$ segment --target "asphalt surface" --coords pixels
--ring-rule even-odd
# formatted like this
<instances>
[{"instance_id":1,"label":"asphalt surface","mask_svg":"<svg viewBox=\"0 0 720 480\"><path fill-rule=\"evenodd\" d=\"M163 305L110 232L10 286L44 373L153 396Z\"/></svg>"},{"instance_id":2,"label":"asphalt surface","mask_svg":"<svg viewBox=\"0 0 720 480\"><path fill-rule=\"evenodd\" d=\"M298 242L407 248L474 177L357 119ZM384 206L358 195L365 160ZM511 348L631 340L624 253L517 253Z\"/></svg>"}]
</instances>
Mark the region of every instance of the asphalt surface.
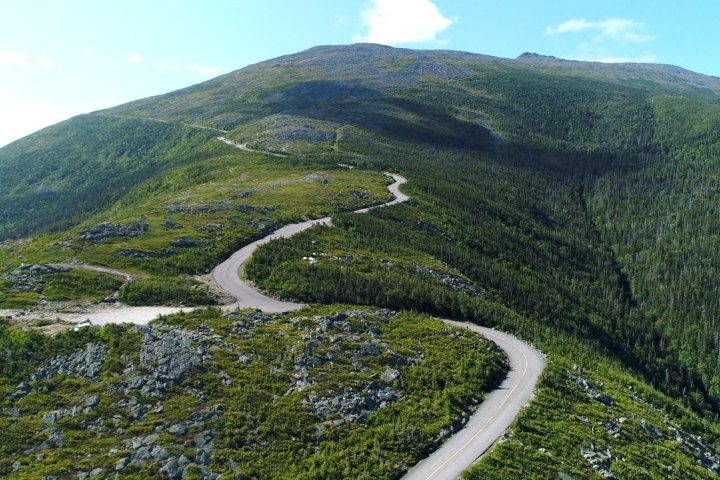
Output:
<instances>
[{"instance_id":1,"label":"asphalt surface","mask_svg":"<svg viewBox=\"0 0 720 480\"><path fill-rule=\"evenodd\" d=\"M438 449L407 472L403 479L408 480L447 480L459 478L460 474L482 456L508 428L519 412L531 399L538 377L546 365L546 361L541 353L526 343L508 334L477 325L449 320L442 320L447 324L476 332L497 344L506 354L510 360L511 371L498 389L488 394L463 429L452 436Z\"/></svg>"},{"instance_id":2,"label":"asphalt surface","mask_svg":"<svg viewBox=\"0 0 720 480\"><path fill-rule=\"evenodd\" d=\"M218 285L235 298L236 302L222 308L228 310L233 310L237 308L249 308L258 309L268 312L287 312L301 309L304 305L300 303L282 301L266 296L241 278L240 273L242 267L249 259L258 247L272 240L282 238L288 238L311 227L318 225L331 225L331 216L323 218L284 226L271 234L244 247L236 252L228 259L216 267L212 273L213 278ZM408 181L400 175L387 173L395 180L387 189L396 197L391 201L383 204L358 210L353 213L365 213L373 209L393 205L407 201L409 197L398 190L400 186Z\"/></svg>"}]
</instances>

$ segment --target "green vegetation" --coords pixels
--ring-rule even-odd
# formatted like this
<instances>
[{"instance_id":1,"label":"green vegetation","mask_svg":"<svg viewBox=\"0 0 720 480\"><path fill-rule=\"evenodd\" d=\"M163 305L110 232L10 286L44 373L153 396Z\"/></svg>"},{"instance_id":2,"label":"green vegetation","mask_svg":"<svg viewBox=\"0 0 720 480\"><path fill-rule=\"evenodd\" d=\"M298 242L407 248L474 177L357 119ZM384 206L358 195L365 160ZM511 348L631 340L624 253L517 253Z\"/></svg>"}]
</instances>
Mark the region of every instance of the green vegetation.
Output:
<instances>
[{"instance_id":1,"label":"green vegetation","mask_svg":"<svg viewBox=\"0 0 720 480\"><path fill-rule=\"evenodd\" d=\"M66 272L46 276L45 287L43 293L48 301L75 300L85 300L93 302L101 301L119 289L123 284L122 280L110 275L91 271L77 270Z\"/></svg>"},{"instance_id":2,"label":"green vegetation","mask_svg":"<svg viewBox=\"0 0 720 480\"><path fill-rule=\"evenodd\" d=\"M12 201L0 220L4 238L57 230L28 240L4 242L0 248L0 266L9 275L20 263L44 263L73 258L136 273L140 279L123 287L124 299L137 303L187 302L197 292L186 276L206 272L239 247L285 223L333 214L333 228L313 228L289 239L271 242L257 251L244 274L272 294L313 303L347 303L420 312L499 327L538 345L551 359L534 404L519 417L511 436L468 474L469 478L541 478L549 473L586 478L606 470L622 478L704 478L718 473L698 460L717 455L720 400L719 273L712 263L717 249L720 134L720 84L713 79L657 67L581 64L544 59L508 61L447 52L411 52L370 45L322 48L253 67L168 95L134 102L101 113L132 118L92 115L67 122L0 151L0 172L11 171L7 185L0 183L0 200ZM213 354L231 380L211 369L199 373L191 387L209 399L225 394L251 405L222 426L215 466L228 467L235 451L261 475L280 471L294 478L351 476L365 467L372 478L394 477L411 458L381 449L403 443L414 459L427 449L431 433L397 424L407 417L388 406L358 425L307 427L309 411L287 390L288 360L269 353L291 347L294 337L292 318L255 327L260 333L243 340L260 342L228 356L235 359L256 349L278 370L255 372L251 388L239 388L236 378L262 365L234 366ZM387 200L383 170L405 174L411 202L361 215L342 213ZM117 172L104 163L87 178L73 174L89 158L122 158L127 147L128 175L111 184L104 179ZM226 321L212 311L168 320L191 330L206 323L223 335L231 335ZM86 181L88 194L111 187L63 214L61 197L62 177L72 189ZM19 306L39 301L39 292L17 290L7 276L0 283L0 303ZM200 395L173 398L173 412L209 408ZM286 157L239 151L213 138L219 134ZM591 398L579 382L580 376L615 399L609 405ZM95 136L107 131L104 143L90 145L81 132L86 125ZM37 149L27 169L17 167L30 147ZM677 432L684 439L702 435L704 448L675 438ZM408 417L441 428L418 410ZM424 335L405 326L410 340L422 341ZM609 448L615 460L594 464ZM379 364L368 363L368 375L381 374ZM482 359L468 359L473 369L482 369ZM185 126L199 123L228 133ZM32 443L25 433L15 431L21 442ZM276 412L290 412L284 425ZM152 471L139 469L132 474L150 476ZM128 362L118 357L115 372ZM89 295L80 289L65 297ZM456 400L469 394L460 387Z\"/></svg>"},{"instance_id":3,"label":"green vegetation","mask_svg":"<svg viewBox=\"0 0 720 480\"><path fill-rule=\"evenodd\" d=\"M209 131L157 122L140 122L128 119L83 115L61 123L36 135L22 140L2 149L0 155L0 240L25 236L43 231L58 231L73 225L86 218L89 212L104 208L127 193L134 184L171 168L200 161L223 150L208 141L214 133Z\"/></svg>"},{"instance_id":4,"label":"green vegetation","mask_svg":"<svg viewBox=\"0 0 720 480\"><path fill-rule=\"evenodd\" d=\"M0 474L24 479L48 474L68 476L99 467L111 472L122 457L137 457L140 446L132 446L134 439L160 434L144 444L166 449L170 457L185 454L195 460L195 469L205 465L219 473L241 472L251 478L396 478L404 467L425 456L443 430L447 433L470 405L482 399L483 392L494 388L506 375L504 357L489 342L469 332L448 327L436 320L415 314L327 307L279 317L255 313L223 315L216 309L169 317L153 325L151 336L147 327L114 326L70 332L53 337L17 331L6 323L0 324L3 358L0 385L4 392L1 407L19 409L18 416L0 414L0 425L13 439L0 445ZM26 395L9 398L16 385L58 355L81 351L87 342L109 347L97 378L84 378L76 373L40 376ZM163 357L162 339L176 339L191 337L193 352L209 352L197 363L184 364ZM165 390L140 389L152 375L148 358L177 370L189 368L180 381ZM123 478L146 478L166 463L162 459L128 464L121 472ZM194 447L198 435L210 435L214 461L204 465L200 447ZM168 431L175 424L188 425L189 433L177 436ZM62 435L63 442L50 449L37 445ZM186 355L181 346L165 355ZM59 412L57 421L47 421L51 411ZM92 405L70 414L72 406ZM132 397L138 409L131 409L126 400ZM37 457L34 451L44 452L43 460Z\"/></svg>"},{"instance_id":5,"label":"green vegetation","mask_svg":"<svg viewBox=\"0 0 720 480\"><path fill-rule=\"evenodd\" d=\"M38 274L21 272L10 276L10 280L0 280L0 308L23 308L36 304L42 299L50 302L67 300L93 302L99 302L110 296L122 286L123 282L117 277L99 272L77 269L78 270L59 271Z\"/></svg>"},{"instance_id":6,"label":"green vegetation","mask_svg":"<svg viewBox=\"0 0 720 480\"><path fill-rule=\"evenodd\" d=\"M391 180L382 174L341 168L334 164L328 165L315 157L303 160L275 158L237 150L212 139L225 154L188 166L179 167L138 184L110 208L62 234L41 236L25 241L12 241L0 246L0 267L9 272L18 267L21 259L25 264L59 262L72 258L89 264L109 266L145 277L149 275L164 277L206 273L240 247L269 233L284 224L356 209L386 201L388 196L385 186ZM14 283L0 280L0 308L31 305L41 300L37 292L16 290ZM94 279L86 272L72 274L85 275L86 279L71 298L95 300L95 290L106 289L99 277ZM178 297L148 300L152 303L161 302L188 303L183 295L187 289L173 289ZM144 294L131 301L141 302ZM140 120L136 121L140 123L158 123Z\"/></svg>"},{"instance_id":7,"label":"green vegetation","mask_svg":"<svg viewBox=\"0 0 720 480\"><path fill-rule=\"evenodd\" d=\"M463 474L466 480L487 479L546 478L549 471L567 475L573 478L607 478L597 470L603 469L621 479L691 479L716 478L701 460L705 452L713 452L718 440L719 429L697 421L692 414L678 404L618 370L613 364L603 363L590 371L580 368L571 361L562 358L548 365L539 386L531 408L521 413L510 432L483 460ZM584 387L589 384L613 401L608 405L592 398ZM702 432L703 441L698 441L690 432ZM591 461L596 461L597 468L593 468Z\"/></svg>"},{"instance_id":8,"label":"green vegetation","mask_svg":"<svg viewBox=\"0 0 720 480\"><path fill-rule=\"evenodd\" d=\"M208 295L206 286L189 278L161 277L135 280L122 286L119 292L119 300L129 305L174 305L182 298L182 305L208 305L216 302Z\"/></svg>"}]
</instances>

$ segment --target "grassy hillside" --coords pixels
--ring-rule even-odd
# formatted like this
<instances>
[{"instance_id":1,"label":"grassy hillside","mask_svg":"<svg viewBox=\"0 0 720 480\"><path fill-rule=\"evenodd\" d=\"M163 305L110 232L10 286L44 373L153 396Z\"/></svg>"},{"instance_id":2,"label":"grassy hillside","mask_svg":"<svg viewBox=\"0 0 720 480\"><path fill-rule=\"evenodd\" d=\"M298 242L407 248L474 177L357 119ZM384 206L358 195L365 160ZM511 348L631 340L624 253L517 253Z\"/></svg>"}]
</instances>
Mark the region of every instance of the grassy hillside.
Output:
<instances>
[{"instance_id":1,"label":"grassy hillside","mask_svg":"<svg viewBox=\"0 0 720 480\"><path fill-rule=\"evenodd\" d=\"M506 441L470 475L541 477L545 470L580 477L610 473L620 478L702 477L718 473L700 459L717 456L720 391L720 340L716 323L718 273L713 263L717 233L717 157L720 139L720 80L667 66L580 64L533 56L507 60L455 52L419 52L370 45L323 47L265 62L184 90L127 104L29 136L26 150L80 121L103 122L109 132L125 124L125 134L145 138L138 125L150 125L149 149L132 156L135 176L151 157L150 168L126 193L119 183L94 203L79 203L75 216L61 217L71 229L23 242L4 242L0 262L9 273L20 263L57 262L71 257L136 272L144 282L125 292L137 302L165 302L168 296L148 294L160 280L169 296L179 300L194 287L184 275L205 272L232 250L282 223L336 212L333 228L318 228L260 248L244 273L258 285L279 296L317 303L344 303L410 310L501 327L537 344L552 360L535 405L525 412ZM14 172L22 151L18 142L0 151L0 164L28 185L41 185L48 167L64 155L75 143L69 135L37 150L43 168ZM413 201L362 216L338 213L385 200L383 169L401 173L411 180L404 188ZM39 218L11 209L17 220L5 220L6 236L53 227ZM256 149L286 156L241 152L213 138L221 134ZM4 293L12 302L32 301L33 292L17 291L7 278ZM105 221L124 234L111 238L87 239ZM6 188L0 192L40 211L45 197L22 197ZM616 403L588 399L587 382L604 388ZM60 171L77 185L79 162L58 163ZM111 173L113 162L101 164L87 181ZM81 150L97 155L97 144L81 143ZM183 134L189 137L181 149L172 147ZM119 145L130 140L113 133Z\"/></svg>"},{"instance_id":2,"label":"grassy hillside","mask_svg":"<svg viewBox=\"0 0 720 480\"><path fill-rule=\"evenodd\" d=\"M0 239L23 237L37 232L62 230L87 217L88 213L102 208L126 194L136 183L177 166L198 162L218 152L219 146L207 141L214 135L210 131L163 123L84 115L72 119L15 142L0 150Z\"/></svg>"}]
</instances>

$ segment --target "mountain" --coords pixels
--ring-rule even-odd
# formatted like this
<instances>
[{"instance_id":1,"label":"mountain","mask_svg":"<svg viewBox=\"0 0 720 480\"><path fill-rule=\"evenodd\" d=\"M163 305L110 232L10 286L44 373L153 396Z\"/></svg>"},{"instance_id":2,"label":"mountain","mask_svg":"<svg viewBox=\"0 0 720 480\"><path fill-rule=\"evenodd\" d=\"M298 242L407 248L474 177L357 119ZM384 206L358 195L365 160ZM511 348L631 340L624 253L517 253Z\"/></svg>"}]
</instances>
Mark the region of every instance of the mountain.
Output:
<instances>
[{"instance_id":1,"label":"mountain","mask_svg":"<svg viewBox=\"0 0 720 480\"><path fill-rule=\"evenodd\" d=\"M208 303L222 301L195 279L240 247L286 223L333 214L333 228L318 227L259 248L243 273L257 285L277 296L326 305L337 313L359 305L466 320L507 330L539 347L550 359L534 400L492 452L466 474L468 478L545 477L549 471L560 478L714 478L720 471L720 342L717 257L720 132L720 80L667 65L578 63L529 53L511 60L453 51L417 51L363 44L321 47L263 62L185 89L73 118L0 149L0 269L0 308L45 306L48 301L98 300L111 295L118 285L106 274L66 267L81 264L101 265L133 274L117 295L133 304ZM307 433L307 404L286 404L294 426L277 435L277 464L292 465L283 475L334 478L356 472L371 455L386 469L374 476L397 477L407 459L382 462L385 441L427 447L427 432L392 427L392 435L339 429L304 441L315 446L296 457L287 457L294 431ZM126 369L144 347L143 330L132 331L133 343L119 345L122 332L106 328L89 340L73 332L50 339L21 333L8 322L1 345L23 375L4 372L1 420L7 428L36 428L45 412L61 409L36 390L17 401L16 386L58 355L69 355L87 340L117 349L109 358ZM277 413L259 412L243 417L217 417L217 451L208 470L234 472L229 461L253 464L272 443ZM211 409L202 396L217 400L223 373L241 381L224 354L216 354L212 369L195 371L168 402L198 402L198 408ZM383 170L405 175L410 202L360 215L343 213L387 200ZM184 327L181 333L206 342L206 328L225 335L227 318L211 309L206 320L176 318L161 328ZM124 434L97 429L99 444L151 434L151 423L168 427L173 420L160 415L123 426ZM426 385L442 392L447 423L459 415L460 406L450 384L428 373ZM16 434L18 441L3 452L24 465L38 441ZM158 459L122 468L137 477L161 467ZM369 450L350 454L343 435L360 435ZM83 450L70 440L86 436L87 423L64 435L74 456ZM85 378L82 389L109 388L112 379L104 373L99 384ZM268 349L275 326L252 333ZM61 458L51 455L41 468L62 472ZM132 374L116 366L117 381L126 388ZM14 408L35 412L19 421L5 413ZM281 395L279 383L258 394L260 399ZM61 378L51 385L67 393L72 385ZM100 468L109 469L121 458L116 451ZM405 342L425 334L407 327ZM281 475L268 464L257 476ZM14 459L0 464L0 472L11 472ZM464 365L460 351L446 365ZM30 356L27 345L43 345Z\"/></svg>"}]
</instances>

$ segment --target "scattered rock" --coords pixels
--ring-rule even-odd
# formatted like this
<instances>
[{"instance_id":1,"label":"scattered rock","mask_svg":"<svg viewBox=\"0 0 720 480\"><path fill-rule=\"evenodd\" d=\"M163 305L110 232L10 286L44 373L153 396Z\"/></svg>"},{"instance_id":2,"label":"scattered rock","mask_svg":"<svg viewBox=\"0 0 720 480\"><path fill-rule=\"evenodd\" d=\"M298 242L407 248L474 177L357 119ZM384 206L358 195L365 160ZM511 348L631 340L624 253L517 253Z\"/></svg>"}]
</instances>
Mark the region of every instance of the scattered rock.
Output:
<instances>
[{"instance_id":1,"label":"scattered rock","mask_svg":"<svg viewBox=\"0 0 720 480\"><path fill-rule=\"evenodd\" d=\"M641 426L644 431L649 434L655 438L663 438L665 437L664 433L655 426L643 418L640 423Z\"/></svg>"},{"instance_id":2,"label":"scattered rock","mask_svg":"<svg viewBox=\"0 0 720 480\"><path fill-rule=\"evenodd\" d=\"M162 225L163 228L167 230L178 229L184 228L183 227L183 225L173 221L169 218L165 220L165 221Z\"/></svg>"},{"instance_id":3,"label":"scattered rock","mask_svg":"<svg viewBox=\"0 0 720 480\"><path fill-rule=\"evenodd\" d=\"M151 450L148 446L141 446L134 451L131 457L131 461L133 465L139 465L144 463L152 459Z\"/></svg>"},{"instance_id":4,"label":"scattered rock","mask_svg":"<svg viewBox=\"0 0 720 480\"><path fill-rule=\"evenodd\" d=\"M160 255L150 252L134 249L120 249L119 254L125 257L145 259L146 258L159 258L163 255Z\"/></svg>"},{"instance_id":5,"label":"scattered rock","mask_svg":"<svg viewBox=\"0 0 720 480\"><path fill-rule=\"evenodd\" d=\"M428 267L427 266L418 264L415 267L417 271L426 275L441 283L447 285L456 291L463 292L473 296L484 295L483 291L468 280L445 273L439 272Z\"/></svg>"},{"instance_id":6,"label":"scattered rock","mask_svg":"<svg viewBox=\"0 0 720 480\"><path fill-rule=\"evenodd\" d=\"M400 378L400 373L398 370L388 367L383 373L381 376L381 380L384 382L388 383L392 383L399 378Z\"/></svg>"},{"instance_id":7,"label":"scattered rock","mask_svg":"<svg viewBox=\"0 0 720 480\"><path fill-rule=\"evenodd\" d=\"M182 248L189 248L197 246L197 244L195 240L190 237L183 237L178 239L171 242L171 245L175 247Z\"/></svg>"},{"instance_id":8,"label":"scattered rock","mask_svg":"<svg viewBox=\"0 0 720 480\"><path fill-rule=\"evenodd\" d=\"M607 406L612 406L615 402L614 398L608 395L604 394L597 394L593 396L595 400Z\"/></svg>"},{"instance_id":9,"label":"scattered rock","mask_svg":"<svg viewBox=\"0 0 720 480\"><path fill-rule=\"evenodd\" d=\"M169 433L176 436L182 436L186 434L188 430L187 426L183 424L176 424L172 426L168 429Z\"/></svg>"},{"instance_id":10,"label":"scattered rock","mask_svg":"<svg viewBox=\"0 0 720 480\"><path fill-rule=\"evenodd\" d=\"M93 241L98 241L110 238L119 238L117 237L129 238L141 236L147 231L149 227L145 219L143 218L139 221L128 225L105 222L95 226L86 231L81 233L78 238L82 240Z\"/></svg>"},{"instance_id":11,"label":"scattered rock","mask_svg":"<svg viewBox=\"0 0 720 480\"><path fill-rule=\"evenodd\" d=\"M129 465L130 461L131 460L127 457L122 457L116 464L115 469L116 471L120 471L124 469Z\"/></svg>"},{"instance_id":12,"label":"scattered rock","mask_svg":"<svg viewBox=\"0 0 720 480\"><path fill-rule=\"evenodd\" d=\"M203 449L210 446L213 440L213 436L212 431L206 430L199 433L194 436L194 442L197 449Z\"/></svg>"},{"instance_id":13,"label":"scattered rock","mask_svg":"<svg viewBox=\"0 0 720 480\"><path fill-rule=\"evenodd\" d=\"M98 468L93 469L89 474L89 478L91 478L99 476L103 474L104 473L104 469L98 467Z\"/></svg>"},{"instance_id":14,"label":"scattered rock","mask_svg":"<svg viewBox=\"0 0 720 480\"><path fill-rule=\"evenodd\" d=\"M318 416L325 420L335 417L338 424L356 421L361 423L366 421L369 414L378 409L395 402L401 398L400 392L392 387L380 387L373 381L364 391L357 393L347 388L344 393L338 396L327 398L311 398L310 400Z\"/></svg>"},{"instance_id":15,"label":"scattered rock","mask_svg":"<svg viewBox=\"0 0 720 480\"><path fill-rule=\"evenodd\" d=\"M87 345L85 349L69 355L64 355L55 357L47 362L34 373L29 379L34 382L42 379L53 378L61 374L82 377L89 379L94 379L98 377L102 370L104 362L108 352L108 346L102 343L93 343Z\"/></svg>"},{"instance_id":16,"label":"scattered rock","mask_svg":"<svg viewBox=\"0 0 720 480\"><path fill-rule=\"evenodd\" d=\"M595 471L601 475L608 479L616 479L617 477L613 474L610 471L613 460L613 456L610 449L608 448L604 450L596 450L591 444L591 447L587 449L581 449L581 453L584 458L589 461Z\"/></svg>"},{"instance_id":17,"label":"scattered rock","mask_svg":"<svg viewBox=\"0 0 720 480\"><path fill-rule=\"evenodd\" d=\"M52 274L67 272L71 270L69 267L64 267L45 264L22 264L14 270L11 275L25 275L34 276Z\"/></svg>"}]
</instances>

